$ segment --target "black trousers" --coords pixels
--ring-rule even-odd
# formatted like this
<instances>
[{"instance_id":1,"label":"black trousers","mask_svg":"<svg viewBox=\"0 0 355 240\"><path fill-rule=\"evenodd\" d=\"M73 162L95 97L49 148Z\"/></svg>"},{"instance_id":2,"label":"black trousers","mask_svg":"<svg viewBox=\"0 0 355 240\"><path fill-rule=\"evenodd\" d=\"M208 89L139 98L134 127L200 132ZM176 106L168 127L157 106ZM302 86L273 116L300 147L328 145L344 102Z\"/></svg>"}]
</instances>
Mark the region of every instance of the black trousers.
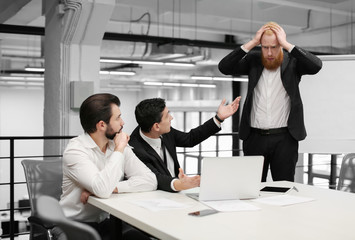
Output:
<instances>
[{"instance_id":1,"label":"black trousers","mask_svg":"<svg viewBox=\"0 0 355 240\"><path fill-rule=\"evenodd\" d=\"M262 181L265 182L267 177L269 167L270 167L272 179L275 181L285 180L290 181L294 181L295 170L298 159L298 141L293 138L288 131L280 133L272 134L265 135L257 131L252 130L249 136L243 143L243 151L245 156L258 155L264 156L264 164L263 168Z\"/></svg>"},{"instance_id":2,"label":"black trousers","mask_svg":"<svg viewBox=\"0 0 355 240\"><path fill-rule=\"evenodd\" d=\"M120 239L127 240L150 240L150 239L149 235L144 232L139 230L117 218L112 215L109 216L111 217L105 220L100 223L85 223L93 227L98 232L102 239L103 240L122 240Z\"/></svg>"},{"instance_id":3,"label":"black trousers","mask_svg":"<svg viewBox=\"0 0 355 240\"><path fill-rule=\"evenodd\" d=\"M99 223L93 222L81 222L88 225L95 229L99 234L102 240L151 240L150 236L144 232L139 230L117 218L111 215L110 217ZM56 225L51 231L52 237L55 240L66 240L68 239L64 232Z\"/></svg>"},{"instance_id":4,"label":"black trousers","mask_svg":"<svg viewBox=\"0 0 355 240\"><path fill-rule=\"evenodd\" d=\"M123 239L122 232L122 220L119 219L111 215L110 216L110 217L99 223L93 222L83 222L86 224L92 227L98 232L101 237L102 240L119 240Z\"/></svg>"}]
</instances>

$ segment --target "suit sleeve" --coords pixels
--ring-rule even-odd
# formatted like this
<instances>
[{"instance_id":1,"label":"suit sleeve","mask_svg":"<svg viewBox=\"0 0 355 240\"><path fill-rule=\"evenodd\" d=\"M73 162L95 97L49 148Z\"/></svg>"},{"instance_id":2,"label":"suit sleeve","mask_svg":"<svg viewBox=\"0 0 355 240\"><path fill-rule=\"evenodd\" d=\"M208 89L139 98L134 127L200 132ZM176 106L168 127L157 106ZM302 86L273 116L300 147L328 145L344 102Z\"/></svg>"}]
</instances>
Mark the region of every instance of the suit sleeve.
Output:
<instances>
[{"instance_id":1,"label":"suit sleeve","mask_svg":"<svg viewBox=\"0 0 355 240\"><path fill-rule=\"evenodd\" d=\"M140 161L130 148L126 148L124 153L125 157L125 176L128 180L121 181L117 184L117 188L119 192L130 192L151 191L157 189L157 181L156 177L150 169L144 164Z\"/></svg>"},{"instance_id":2,"label":"suit sleeve","mask_svg":"<svg viewBox=\"0 0 355 240\"><path fill-rule=\"evenodd\" d=\"M322 62L318 57L311 53L299 47L295 46L292 50L290 54L297 59L297 70L301 75L308 74L315 74L319 72L321 70L322 66Z\"/></svg>"},{"instance_id":3,"label":"suit sleeve","mask_svg":"<svg viewBox=\"0 0 355 240\"><path fill-rule=\"evenodd\" d=\"M168 136L174 136L175 144L175 146L180 147L192 147L200 143L212 135L216 133L221 130L215 123L213 119L214 118L211 118L203 124L195 128L190 130L188 133L182 132L178 130L172 128L171 130L173 134Z\"/></svg>"},{"instance_id":4,"label":"suit sleeve","mask_svg":"<svg viewBox=\"0 0 355 240\"><path fill-rule=\"evenodd\" d=\"M171 187L171 182L172 182L174 178L165 174L160 173L156 167L155 167L154 163L149 160L149 158L141 158L141 160L145 163L148 168L150 168L153 173L155 173L155 175L157 179L158 185L157 189L170 192L175 192ZM149 161L144 161L144 160L148 160Z\"/></svg>"},{"instance_id":5,"label":"suit sleeve","mask_svg":"<svg viewBox=\"0 0 355 240\"><path fill-rule=\"evenodd\" d=\"M248 74L249 64L248 58L248 54L243 50L239 47L230 53L226 56L219 62L218 67L220 72L226 75L238 75L236 74L244 75Z\"/></svg>"},{"instance_id":6,"label":"suit sleeve","mask_svg":"<svg viewBox=\"0 0 355 240\"><path fill-rule=\"evenodd\" d=\"M139 159L155 174L157 181L158 184L157 189L166 191L171 192L175 192L171 187L171 182L174 178L170 176L160 172L161 171L163 171L160 166L157 166L157 162L154 161L153 158L149 157L148 153L144 151L144 149L140 147L137 147L140 145L135 144L135 141L132 141L130 144L135 147L134 152Z\"/></svg>"}]
</instances>

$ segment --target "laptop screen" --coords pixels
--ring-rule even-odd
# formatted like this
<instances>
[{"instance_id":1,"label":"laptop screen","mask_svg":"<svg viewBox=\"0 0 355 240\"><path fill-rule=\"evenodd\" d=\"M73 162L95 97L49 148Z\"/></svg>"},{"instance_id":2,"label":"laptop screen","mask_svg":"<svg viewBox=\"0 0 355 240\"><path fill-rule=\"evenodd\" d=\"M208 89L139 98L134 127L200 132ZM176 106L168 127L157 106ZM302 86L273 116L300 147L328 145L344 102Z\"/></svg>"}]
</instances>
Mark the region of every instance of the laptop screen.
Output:
<instances>
[{"instance_id":1,"label":"laptop screen","mask_svg":"<svg viewBox=\"0 0 355 240\"><path fill-rule=\"evenodd\" d=\"M199 199L200 201L217 200L240 199L258 198L261 185L261 181L263 164L264 159L263 156L237 156L235 157L207 157L202 160L201 177Z\"/></svg>"}]
</instances>

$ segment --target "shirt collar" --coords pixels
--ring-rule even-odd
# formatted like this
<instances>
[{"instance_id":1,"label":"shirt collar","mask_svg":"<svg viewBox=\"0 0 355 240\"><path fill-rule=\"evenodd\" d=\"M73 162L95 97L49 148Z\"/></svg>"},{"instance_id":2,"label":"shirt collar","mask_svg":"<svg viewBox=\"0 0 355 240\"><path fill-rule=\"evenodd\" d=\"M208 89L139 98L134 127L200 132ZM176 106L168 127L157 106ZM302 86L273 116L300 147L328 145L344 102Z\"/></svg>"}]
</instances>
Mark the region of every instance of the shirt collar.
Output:
<instances>
[{"instance_id":1,"label":"shirt collar","mask_svg":"<svg viewBox=\"0 0 355 240\"><path fill-rule=\"evenodd\" d=\"M151 146L154 148L159 148L160 150L161 146L161 139L159 138L150 138L143 134L144 133L140 130L142 129L139 130L140 135L143 139L144 140Z\"/></svg>"},{"instance_id":2,"label":"shirt collar","mask_svg":"<svg viewBox=\"0 0 355 240\"><path fill-rule=\"evenodd\" d=\"M99 147L91 137L88 133L85 133L79 136L79 137L81 140L83 144L86 148L98 148L99 150ZM108 149L113 150L115 146L113 140L109 140L108 147Z\"/></svg>"}]
</instances>

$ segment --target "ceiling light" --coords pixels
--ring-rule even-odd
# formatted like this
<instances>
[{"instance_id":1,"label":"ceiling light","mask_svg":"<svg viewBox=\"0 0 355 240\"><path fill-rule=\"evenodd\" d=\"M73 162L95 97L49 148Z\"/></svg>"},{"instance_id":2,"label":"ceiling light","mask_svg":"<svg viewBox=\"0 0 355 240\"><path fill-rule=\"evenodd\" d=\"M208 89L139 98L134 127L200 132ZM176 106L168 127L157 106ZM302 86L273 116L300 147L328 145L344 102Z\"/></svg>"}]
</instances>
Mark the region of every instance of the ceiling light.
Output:
<instances>
[{"instance_id":1,"label":"ceiling light","mask_svg":"<svg viewBox=\"0 0 355 240\"><path fill-rule=\"evenodd\" d=\"M164 65L164 63L159 61L132 61L132 63L140 64L144 65L142 64L151 65Z\"/></svg>"},{"instance_id":2,"label":"ceiling light","mask_svg":"<svg viewBox=\"0 0 355 240\"><path fill-rule=\"evenodd\" d=\"M100 74L105 75L119 75L132 76L136 74L134 71L100 71Z\"/></svg>"},{"instance_id":3,"label":"ceiling light","mask_svg":"<svg viewBox=\"0 0 355 240\"><path fill-rule=\"evenodd\" d=\"M197 87L200 85L193 83L182 83L181 86L186 87Z\"/></svg>"},{"instance_id":4,"label":"ceiling light","mask_svg":"<svg viewBox=\"0 0 355 240\"><path fill-rule=\"evenodd\" d=\"M213 77L213 80L216 81L232 81L247 82L248 80L247 78L239 77Z\"/></svg>"},{"instance_id":5,"label":"ceiling light","mask_svg":"<svg viewBox=\"0 0 355 240\"><path fill-rule=\"evenodd\" d=\"M40 72L44 72L45 70L45 68L41 67L34 67L26 66L25 69L25 71Z\"/></svg>"},{"instance_id":6,"label":"ceiling light","mask_svg":"<svg viewBox=\"0 0 355 240\"><path fill-rule=\"evenodd\" d=\"M167 82L162 84L165 86L179 86L182 84L178 83L171 82Z\"/></svg>"},{"instance_id":7,"label":"ceiling light","mask_svg":"<svg viewBox=\"0 0 355 240\"><path fill-rule=\"evenodd\" d=\"M115 59L100 59L100 62L107 63L122 63L126 64L128 63L132 63L132 62L131 60Z\"/></svg>"},{"instance_id":8,"label":"ceiling light","mask_svg":"<svg viewBox=\"0 0 355 240\"><path fill-rule=\"evenodd\" d=\"M25 80L25 77L23 76L0 76L0 79L3 80Z\"/></svg>"},{"instance_id":9,"label":"ceiling light","mask_svg":"<svg viewBox=\"0 0 355 240\"><path fill-rule=\"evenodd\" d=\"M196 80L213 80L213 77L203 76L191 76L191 79Z\"/></svg>"},{"instance_id":10,"label":"ceiling light","mask_svg":"<svg viewBox=\"0 0 355 240\"><path fill-rule=\"evenodd\" d=\"M209 76L198 76L195 75L191 76L191 79L196 80L200 80L217 81L233 81L242 82L246 82L249 80L245 77L227 77Z\"/></svg>"},{"instance_id":11,"label":"ceiling light","mask_svg":"<svg viewBox=\"0 0 355 240\"><path fill-rule=\"evenodd\" d=\"M26 77L26 80L35 81L44 81L44 77Z\"/></svg>"},{"instance_id":12,"label":"ceiling light","mask_svg":"<svg viewBox=\"0 0 355 240\"><path fill-rule=\"evenodd\" d=\"M25 80L32 81L43 81L44 79L44 77L34 77L18 76L0 76L0 80L17 81L27 81Z\"/></svg>"},{"instance_id":13,"label":"ceiling light","mask_svg":"<svg viewBox=\"0 0 355 240\"><path fill-rule=\"evenodd\" d=\"M161 82L144 82L144 85L153 86L161 86L164 84Z\"/></svg>"},{"instance_id":14,"label":"ceiling light","mask_svg":"<svg viewBox=\"0 0 355 240\"><path fill-rule=\"evenodd\" d=\"M192 67L196 65L193 63L176 62L164 62L164 65L170 66L174 66L187 67Z\"/></svg>"},{"instance_id":15,"label":"ceiling light","mask_svg":"<svg viewBox=\"0 0 355 240\"><path fill-rule=\"evenodd\" d=\"M216 85L212 84L198 84L199 87L204 88L216 88Z\"/></svg>"},{"instance_id":16,"label":"ceiling light","mask_svg":"<svg viewBox=\"0 0 355 240\"><path fill-rule=\"evenodd\" d=\"M172 87L170 86L177 87L193 87L210 88L216 88L216 85L214 84L201 84L189 83L185 83L167 82L166 83L160 82L144 82L144 85L151 86L165 86Z\"/></svg>"}]
</instances>

